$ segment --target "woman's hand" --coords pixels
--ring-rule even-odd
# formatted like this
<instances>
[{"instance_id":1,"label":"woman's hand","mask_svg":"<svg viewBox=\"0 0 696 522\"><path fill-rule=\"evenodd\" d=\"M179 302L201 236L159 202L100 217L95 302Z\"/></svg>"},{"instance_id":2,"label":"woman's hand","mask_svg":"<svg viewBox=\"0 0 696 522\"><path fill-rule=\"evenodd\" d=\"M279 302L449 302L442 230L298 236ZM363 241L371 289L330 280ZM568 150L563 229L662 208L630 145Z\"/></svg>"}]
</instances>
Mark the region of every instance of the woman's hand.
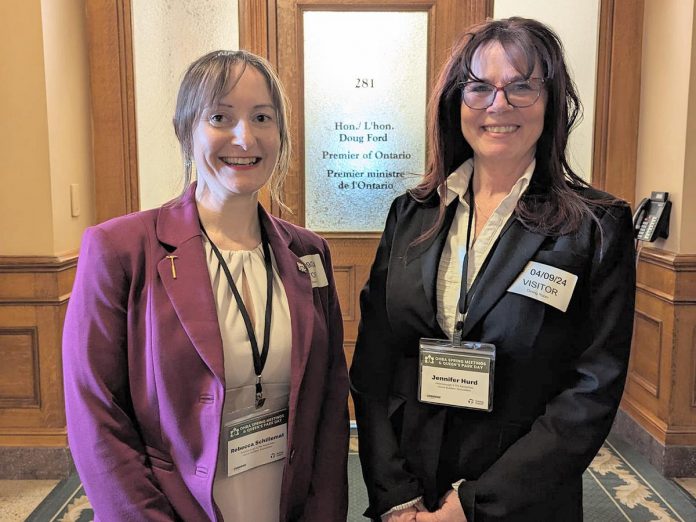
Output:
<instances>
[{"instance_id":1,"label":"woman's hand","mask_svg":"<svg viewBox=\"0 0 696 522\"><path fill-rule=\"evenodd\" d=\"M467 520L460 502L458 494L455 490L450 490L442 499L440 503L440 508L434 512L417 512L415 519L418 522L467 522Z\"/></svg>"},{"instance_id":2,"label":"woman's hand","mask_svg":"<svg viewBox=\"0 0 696 522\"><path fill-rule=\"evenodd\" d=\"M382 522L414 522L417 520L416 515L418 513L418 509L414 506L393 512L388 514L389 515L382 516Z\"/></svg>"}]
</instances>

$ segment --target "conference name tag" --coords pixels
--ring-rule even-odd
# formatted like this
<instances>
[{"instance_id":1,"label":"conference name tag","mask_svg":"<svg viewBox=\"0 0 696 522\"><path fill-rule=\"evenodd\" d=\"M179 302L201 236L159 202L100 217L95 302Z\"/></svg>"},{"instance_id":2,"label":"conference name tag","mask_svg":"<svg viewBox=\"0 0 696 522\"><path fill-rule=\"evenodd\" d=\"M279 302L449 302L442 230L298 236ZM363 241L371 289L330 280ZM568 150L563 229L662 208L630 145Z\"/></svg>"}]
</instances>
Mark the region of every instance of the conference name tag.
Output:
<instances>
[{"instance_id":1,"label":"conference name tag","mask_svg":"<svg viewBox=\"0 0 696 522\"><path fill-rule=\"evenodd\" d=\"M453 346L450 342L444 343L429 339L421 339L419 369L419 401L428 403L487 411L491 411L493 404L493 381L495 357L495 347L489 344L466 342L461 346Z\"/></svg>"},{"instance_id":2,"label":"conference name tag","mask_svg":"<svg viewBox=\"0 0 696 522\"><path fill-rule=\"evenodd\" d=\"M308 271L311 281L312 287L324 287L328 285L327 277L319 254L311 254L300 257L300 259Z\"/></svg>"},{"instance_id":3,"label":"conference name tag","mask_svg":"<svg viewBox=\"0 0 696 522\"><path fill-rule=\"evenodd\" d=\"M536 262L530 261L507 291L534 299L549 305L563 312L567 310L571 298L578 278L576 275L552 266Z\"/></svg>"},{"instance_id":4,"label":"conference name tag","mask_svg":"<svg viewBox=\"0 0 696 522\"><path fill-rule=\"evenodd\" d=\"M257 416L240 422L232 423L226 426L226 434L228 455L227 464L227 475L230 477L262 465L283 459L286 455L287 441L287 430L288 410L284 409Z\"/></svg>"}]
</instances>

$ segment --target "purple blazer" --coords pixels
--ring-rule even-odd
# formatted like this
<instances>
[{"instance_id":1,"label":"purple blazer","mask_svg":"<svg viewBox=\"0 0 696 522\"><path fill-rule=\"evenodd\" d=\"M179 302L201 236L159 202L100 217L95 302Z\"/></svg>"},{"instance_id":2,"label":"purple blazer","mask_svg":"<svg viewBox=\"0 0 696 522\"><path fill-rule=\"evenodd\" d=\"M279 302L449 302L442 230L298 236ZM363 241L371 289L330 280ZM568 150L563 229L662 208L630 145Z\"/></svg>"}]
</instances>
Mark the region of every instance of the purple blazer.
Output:
<instances>
[{"instance_id":1,"label":"purple blazer","mask_svg":"<svg viewBox=\"0 0 696 522\"><path fill-rule=\"evenodd\" d=\"M223 520L212 498L225 388L222 341L202 242L193 185L181 200L157 209L130 214L87 229L84 236L75 281L66 316L63 343L65 398L70 448L96 518L103 521L196 521ZM347 511L348 381L344 354L342 323L328 246L319 236L263 212L262 218L287 295L292 325L291 381L289 403L288 452L283 476L280 521L345 521ZM297 268L300 256L318 253L324 264L329 286L313 288L308 273ZM177 279L173 277L169 255L175 256Z\"/></svg>"}]
</instances>

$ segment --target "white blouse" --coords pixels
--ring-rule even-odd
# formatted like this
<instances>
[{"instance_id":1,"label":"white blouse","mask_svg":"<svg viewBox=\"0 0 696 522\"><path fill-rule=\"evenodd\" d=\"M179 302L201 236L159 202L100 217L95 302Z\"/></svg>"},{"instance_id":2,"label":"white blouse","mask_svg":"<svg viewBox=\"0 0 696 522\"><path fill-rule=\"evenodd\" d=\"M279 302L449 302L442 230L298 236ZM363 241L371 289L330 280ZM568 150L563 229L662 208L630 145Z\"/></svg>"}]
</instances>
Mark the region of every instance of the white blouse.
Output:
<instances>
[{"instance_id":1,"label":"white blouse","mask_svg":"<svg viewBox=\"0 0 696 522\"><path fill-rule=\"evenodd\" d=\"M466 243L468 220L470 210L466 195L473 168L473 159L469 159L447 178L447 195L446 204L449 205L456 197L460 200L440 259L436 284L437 318L439 325L450 339L454 332L456 312L460 294L463 262L466 254ZM467 274L467 290L471 286L507 221L513 213L518 201L529 185L537 161L533 160L489 218L470 249Z\"/></svg>"},{"instance_id":2,"label":"white blouse","mask_svg":"<svg viewBox=\"0 0 696 522\"><path fill-rule=\"evenodd\" d=\"M223 344L226 388L222 425L230 422L240 410L254 407L256 378L254 370L251 345L243 319L224 272L207 239L204 235L203 240ZM260 522L277 522L279 515L280 494L285 460L272 462L231 477L227 477L227 445L221 428L221 435L217 466L212 494L226 522L254 520ZM268 403L287 407L290 387L291 335L291 322L287 297L271 251L273 267L273 302L269 351L262 375L263 391ZM253 323L259 351L263 346L266 297L266 274L262 244L249 251L221 251L238 290L245 298L245 305L252 310ZM248 294L243 291L246 286Z\"/></svg>"}]
</instances>

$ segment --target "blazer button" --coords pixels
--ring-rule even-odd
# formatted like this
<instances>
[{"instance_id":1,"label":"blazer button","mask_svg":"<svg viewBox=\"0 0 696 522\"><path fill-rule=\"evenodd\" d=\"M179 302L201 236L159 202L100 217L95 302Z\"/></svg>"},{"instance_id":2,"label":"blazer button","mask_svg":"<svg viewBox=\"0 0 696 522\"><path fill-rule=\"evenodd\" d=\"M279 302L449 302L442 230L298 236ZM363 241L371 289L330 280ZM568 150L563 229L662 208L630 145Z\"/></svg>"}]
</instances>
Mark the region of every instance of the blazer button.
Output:
<instances>
[{"instance_id":1,"label":"blazer button","mask_svg":"<svg viewBox=\"0 0 696 522\"><path fill-rule=\"evenodd\" d=\"M288 464L292 464L294 459L295 454L295 450L293 447L290 452Z\"/></svg>"}]
</instances>

